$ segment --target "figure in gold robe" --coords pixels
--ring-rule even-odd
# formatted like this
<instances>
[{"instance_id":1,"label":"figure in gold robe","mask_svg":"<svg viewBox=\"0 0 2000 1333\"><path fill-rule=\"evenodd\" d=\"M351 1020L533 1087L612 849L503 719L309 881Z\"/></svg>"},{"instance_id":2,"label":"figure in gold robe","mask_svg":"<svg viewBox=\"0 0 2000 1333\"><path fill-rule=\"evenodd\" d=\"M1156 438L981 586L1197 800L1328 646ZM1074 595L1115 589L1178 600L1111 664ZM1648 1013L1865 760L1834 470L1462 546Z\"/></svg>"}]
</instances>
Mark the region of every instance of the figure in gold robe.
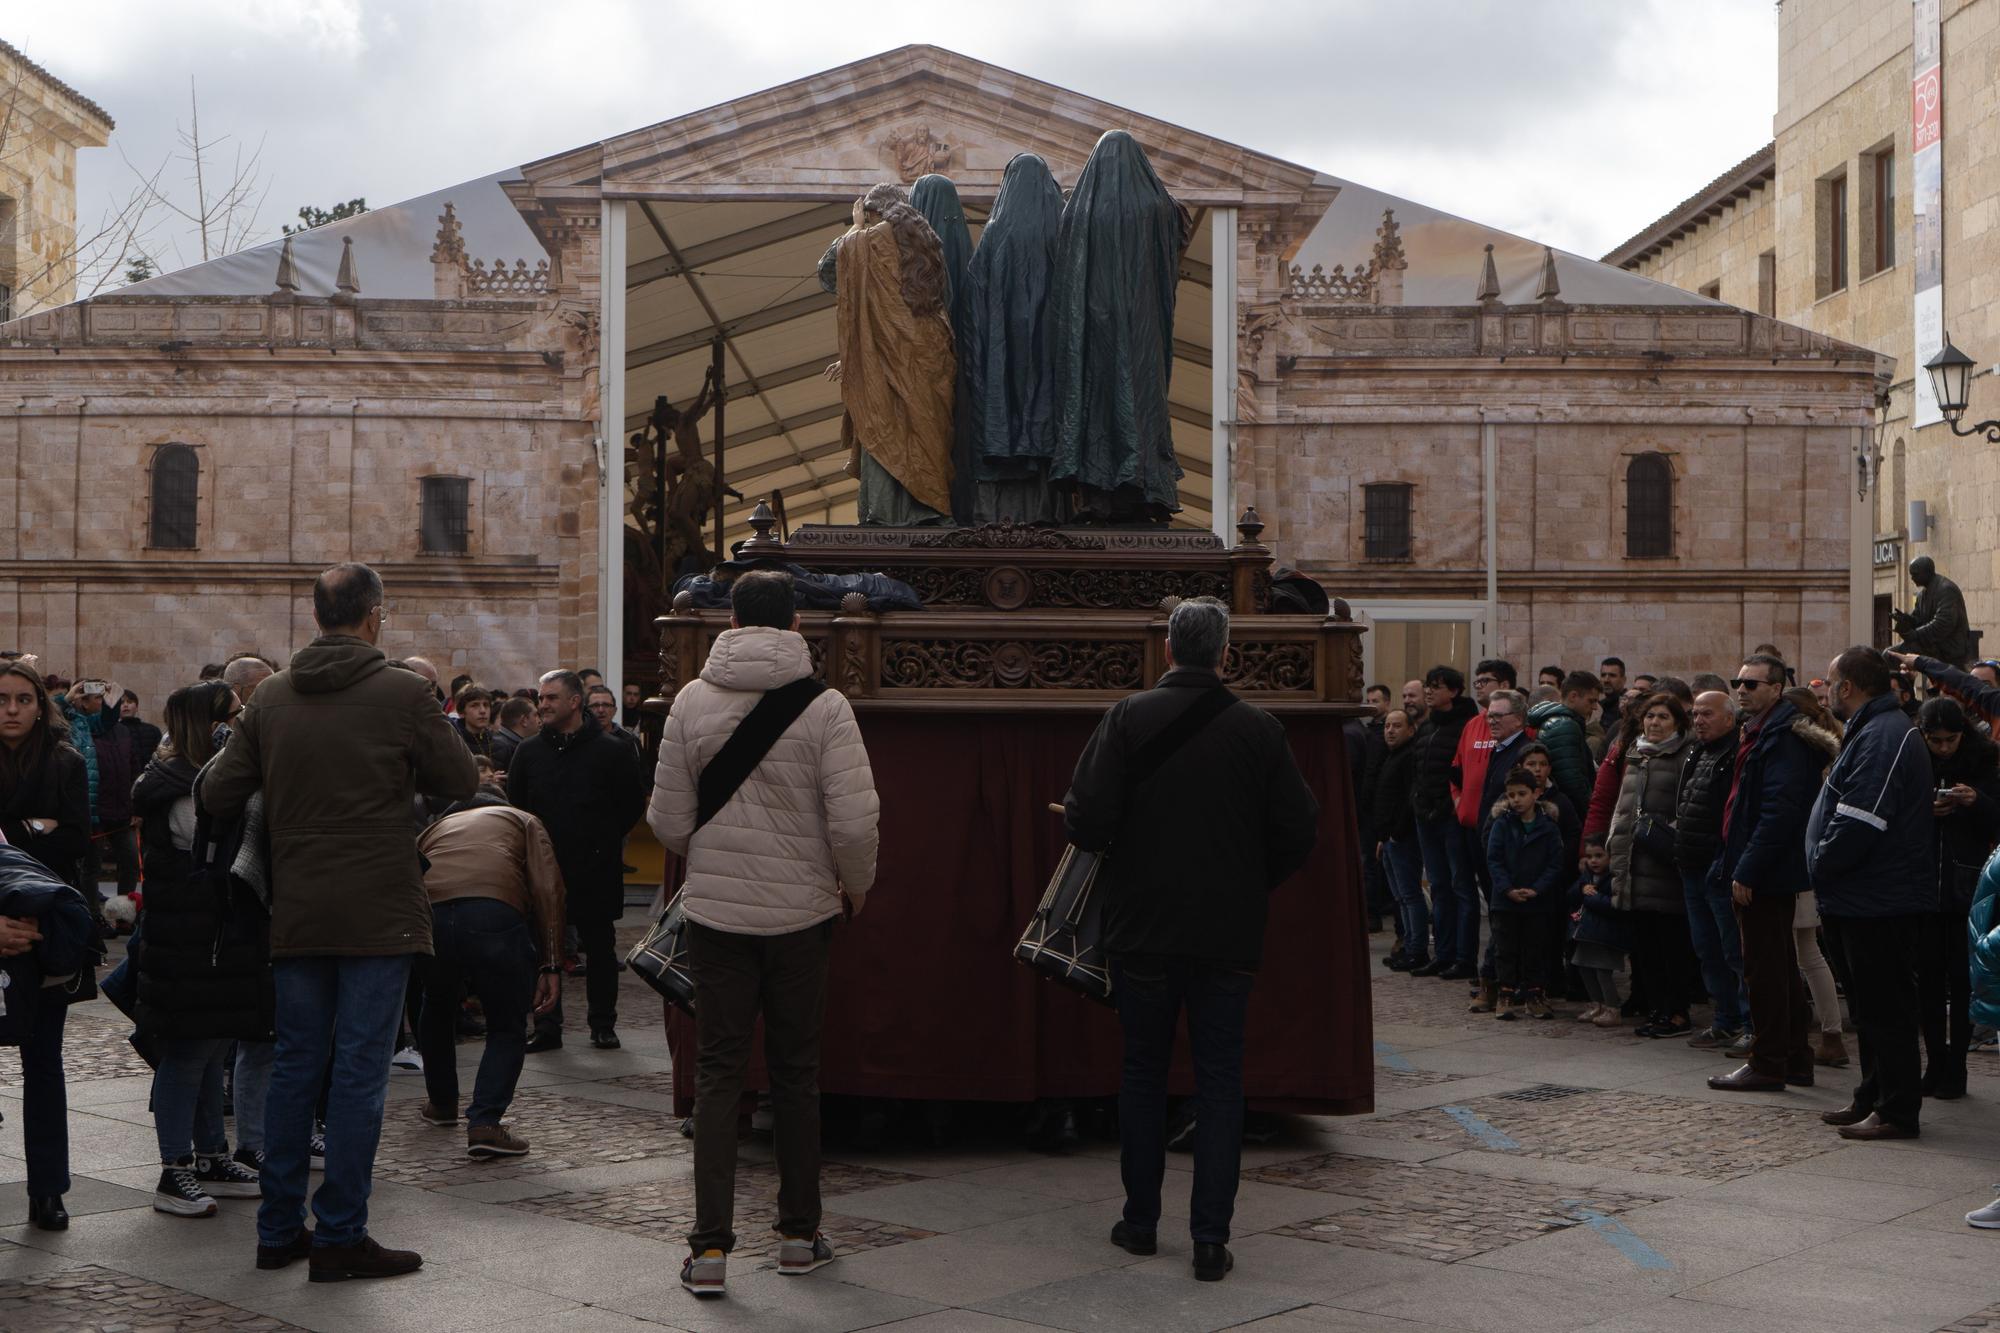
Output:
<instances>
[{"instance_id":1,"label":"figure in gold robe","mask_svg":"<svg viewBox=\"0 0 2000 1333\"><path fill-rule=\"evenodd\" d=\"M907 526L947 522L951 507L954 390L957 368L941 245L928 223L908 203L885 199L877 209L873 192L855 205L854 227L839 240L836 255L840 360L827 372L841 384L844 409L841 440L854 451L849 467L859 475L858 520L864 524Z\"/></svg>"}]
</instances>

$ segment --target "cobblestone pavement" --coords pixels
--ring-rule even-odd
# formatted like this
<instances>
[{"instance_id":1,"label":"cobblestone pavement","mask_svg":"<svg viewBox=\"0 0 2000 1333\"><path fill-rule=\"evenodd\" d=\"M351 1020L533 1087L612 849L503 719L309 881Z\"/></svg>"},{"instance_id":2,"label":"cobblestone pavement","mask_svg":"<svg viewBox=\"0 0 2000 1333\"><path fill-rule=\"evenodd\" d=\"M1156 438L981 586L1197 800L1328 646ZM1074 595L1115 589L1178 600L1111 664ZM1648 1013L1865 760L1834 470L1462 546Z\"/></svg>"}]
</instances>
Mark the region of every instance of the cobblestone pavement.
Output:
<instances>
[{"instance_id":1,"label":"cobblestone pavement","mask_svg":"<svg viewBox=\"0 0 2000 1333\"><path fill-rule=\"evenodd\" d=\"M66 1083L72 1085L125 1077L150 1075L151 1069L130 1045L131 1024L115 1013L111 1015L109 1019L75 1011L66 1017L63 1048ZM15 1061L0 1063L0 1090L18 1091L21 1085L19 1066Z\"/></svg>"},{"instance_id":2,"label":"cobblestone pavement","mask_svg":"<svg viewBox=\"0 0 2000 1333\"><path fill-rule=\"evenodd\" d=\"M2000 1059L1975 1052L1970 1097L1926 1106L1920 1142L1849 1146L1817 1118L1846 1101L1858 1070L1824 1071L1817 1088L1746 1100L1708 1091L1704 1077L1730 1067L1718 1056L1569 1021L1503 1023L1466 1012L1466 985L1373 974L1377 1112L1361 1118L1281 1118L1274 1139L1246 1147L1228 1282L1191 1282L1184 1222L1191 1158L1171 1156L1159 1257L1141 1263L1105 1243L1122 1194L1114 1144L1091 1142L1069 1157L1042 1156L1009 1139L836 1151L823 1172L824 1228L841 1259L807 1280L782 1279L771 1270L776 1179L767 1136L745 1136L737 1181L738 1242L725 1303L698 1305L673 1282L693 1215L690 1143L680 1136L658 999L628 972L620 978L621 1051L599 1053L574 1036L561 1051L529 1058L509 1123L533 1145L527 1157L478 1162L464 1157L464 1130L421 1123L422 1078L393 1076L370 1207L382 1241L425 1251L423 1273L394 1283L307 1285L301 1273L257 1274L248 1263L254 1201L225 1201L219 1218L187 1223L149 1210L156 1156L143 1067L125 1041L126 1023L99 1001L69 1017L74 1225L54 1236L24 1227L18 1064L0 1051L0 1170L11 1172L13 1204L0 1191L0 1330L288 1329L583 1330L738 1327L835 1330L906 1324L910 1333L1060 1328L1156 1333L1203 1328L1618 1331L2000 1329L2000 1234L1971 1231L1960 1218L2000 1175L2000 1139L1991 1101ZM457 1052L465 1092L482 1047L469 1042ZM582 983L570 984L571 1029L585 1024ZM626 948L644 924L636 911L620 934Z\"/></svg>"},{"instance_id":3,"label":"cobblestone pavement","mask_svg":"<svg viewBox=\"0 0 2000 1333\"><path fill-rule=\"evenodd\" d=\"M1609 1217L1659 1199L1602 1189L1585 1190L1502 1178L1413 1163L1387 1162L1335 1153L1252 1169L1245 1179L1367 1200L1365 1206L1279 1228L1279 1234L1445 1262L1468 1258L1581 1223L1584 1210Z\"/></svg>"},{"instance_id":4,"label":"cobblestone pavement","mask_svg":"<svg viewBox=\"0 0 2000 1333\"><path fill-rule=\"evenodd\" d=\"M149 1333L163 1331L229 1330L233 1333L281 1333L298 1325L94 1265L84 1265L13 1280L0 1280L0 1329L35 1330L39 1333Z\"/></svg>"},{"instance_id":5,"label":"cobblestone pavement","mask_svg":"<svg viewBox=\"0 0 2000 1333\"><path fill-rule=\"evenodd\" d=\"M1507 1094L1472 1099L1449 1109L1433 1108L1377 1117L1354 1128L1360 1134L1456 1146L1468 1143L1467 1112L1515 1142L1518 1154L1572 1163L1718 1181L1810 1159L1826 1151L1826 1128L1815 1113L1781 1107L1690 1102L1685 1098L1630 1091L1586 1091L1545 1101L1520 1101Z\"/></svg>"},{"instance_id":6,"label":"cobblestone pavement","mask_svg":"<svg viewBox=\"0 0 2000 1333\"><path fill-rule=\"evenodd\" d=\"M568 1219L682 1246L696 1219L692 1176L666 1179L642 1191L620 1188L583 1192L561 1192L511 1201L514 1209ZM739 1234L733 1259L755 1261L773 1257L780 1239L774 1230L778 1172L773 1164L743 1160L737 1170L734 1226ZM842 1254L852 1254L936 1235L920 1228L826 1211L821 1229L839 1239ZM922 1176L829 1162L822 1169L821 1184L824 1197L922 1181Z\"/></svg>"}]
</instances>

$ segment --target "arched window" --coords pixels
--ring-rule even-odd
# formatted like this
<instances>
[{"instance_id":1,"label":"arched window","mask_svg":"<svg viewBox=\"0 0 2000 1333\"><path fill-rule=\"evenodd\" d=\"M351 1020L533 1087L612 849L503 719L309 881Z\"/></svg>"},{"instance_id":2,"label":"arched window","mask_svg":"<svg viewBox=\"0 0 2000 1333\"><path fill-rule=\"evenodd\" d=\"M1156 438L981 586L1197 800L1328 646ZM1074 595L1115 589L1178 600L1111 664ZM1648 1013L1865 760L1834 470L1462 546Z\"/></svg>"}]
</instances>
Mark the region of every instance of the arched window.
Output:
<instances>
[{"instance_id":1,"label":"arched window","mask_svg":"<svg viewBox=\"0 0 2000 1333\"><path fill-rule=\"evenodd\" d=\"M156 450L151 465L151 496L149 545L155 548L176 549L194 549L197 544L197 515L200 466L197 452L186 444L168 443Z\"/></svg>"},{"instance_id":2,"label":"arched window","mask_svg":"<svg viewBox=\"0 0 2000 1333\"><path fill-rule=\"evenodd\" d=\"M1626 479L1627 558L1658 558L1673 556L1673 479L1671 467L1666 457L1656 451L1637 455L1629 462Z\"/></svg>"}]
</instances>

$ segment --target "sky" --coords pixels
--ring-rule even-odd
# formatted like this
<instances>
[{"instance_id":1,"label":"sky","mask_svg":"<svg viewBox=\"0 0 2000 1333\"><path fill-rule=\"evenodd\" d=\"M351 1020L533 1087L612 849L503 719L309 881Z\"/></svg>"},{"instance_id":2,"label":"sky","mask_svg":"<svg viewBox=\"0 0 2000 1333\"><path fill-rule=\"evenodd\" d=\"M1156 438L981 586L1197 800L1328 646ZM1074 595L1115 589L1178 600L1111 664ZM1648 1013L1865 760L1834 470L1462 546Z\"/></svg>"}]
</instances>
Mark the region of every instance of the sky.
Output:
<instances>
[{"instance_id":1,"label":"sky","mask_svg":"<svg viewBox=\"0 0 2000 1333\"><path fill-rule=\"evenodd\" d=\"M300 208L362 196L380 207L899 46L924 41L1582 255L1601 255L1770 139L1776 92L1776 6L1769 0L1148 0L1019 0L1006 6L637 0L145 0L93 0L85 4L9 5L0 36L107 109L118 125L111 148L83 152L78 166L81 231L132 192L136 168L185 199L189 166L173 156L198 92L203 138L224 140L213 161L257 154L251 241L272 239ZM201 259L192 231L156 210L147 248L166 271Z\"/></svg>"}]
</instances>

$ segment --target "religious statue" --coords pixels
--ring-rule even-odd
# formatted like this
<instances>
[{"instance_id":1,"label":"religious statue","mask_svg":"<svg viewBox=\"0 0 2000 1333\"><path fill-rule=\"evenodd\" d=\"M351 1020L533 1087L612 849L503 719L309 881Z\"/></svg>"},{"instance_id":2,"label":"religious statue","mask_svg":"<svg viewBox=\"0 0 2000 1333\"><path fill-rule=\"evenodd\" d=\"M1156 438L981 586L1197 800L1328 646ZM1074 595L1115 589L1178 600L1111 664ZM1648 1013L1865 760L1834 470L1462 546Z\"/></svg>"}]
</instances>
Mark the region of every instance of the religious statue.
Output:
<instances>
[{"instance_id":1,"label":"religious statue","mask_svg":"<svg viewBox=\"0 0 2000 1333\"><path fill-rule=\"evenodd\" d=\"M908 192L898 185L891 183L881 183L871 188L861 200L861 207L870 218L879 219L883 210L891 202L910 203ZM817 266L817 275L820 286L829 294L838 294L837 257L842 237L836 237L823 254Z\"/></svg>"},{"instance_id":2,"label":"religious statue","mask_svg":"<svg viewBox=\"0 0 2000 1333\"><path fill-rule=\"evenodd\" d=\"M933 173L922 176L912 186L909 203L927 221L938 238L943 256L947 293L946 302L959 355L954 410L953 480L951 494L951 514L956 523L967 526L973 521L974 451L972 432L966 413L964 350L966 346L965 307L966 266L974 247L956 187L946 176Z\"/></svg>"},{"instance_id":3,"label":"religious statue","mask_svg":"<svg viewBox=\"0 0 2000 1333\"><path fill-rule=\"evenodd\" d=\"M1009 161L990 216L965 272L960 351L960 411L973 447L974 519L980 523L1053 524L1064 514L1048 478L1054 451L1054 382L1046 321L1056 242L1063 209L1063 194L1043 158L1023 153Z\"/></svg>"},{"instance_id":4,"label":"religious statue","mask_svg":"<svg viewBox=\"0 0 2000 1333\"><path fill-rule=\"evenodd\" d=\"M855 203L852 228L839 239L834 250L839 360L828 367L827 376L840 382L843 402L842 443L852 450L849 467L859 475L858 522L871 525L912 526L947 522L951 507L953 416L957 362L947 300L944 257L937 235L918 211L877 186Z\"/></svg>"},{"instance_id":5,"label":"religious statue","mask_svg":"<svg viewBox=\"0 0 2000 1333\"><path fill-rule=\"evenodd\" d=\"M1060 220L1049 322L1056 381L1056 446L1051 478L1072 492L1079 516L1098 522L1163 523L1179 509L1177 483L1183 474L1174 452L1168 396L1180 255L1191 237L1190 215L1168 194L1139 144L1126 131L1114 130L1103 134L1083 168Z\"/></svg>"},{"instance_id":6,"label":"religious statue","mask_svg":"<svg viewBox=\"0 0 2000 1333\"><path fill-rule=\"evenodd\" d=\"M715 557L703 530L714 517L719 494L742 498L740 493L720 483L714 464L702 454L699 425L715 403L720 390L712 367L695 399L684 408L676 408L666 395L657 396L646 430L632 436L628 458L635 480L634 514L639 520L641 533L654 549L646 563L657 564L662 586L685 573L708 569ZM672 453L663 451L667 440L675 445Z\"/></svg>"},{"instance_id":7,"label":"religious statue","mask_svg":"<svg viewBox=\"0 0 2000 1333\"><path fill-rule=\"evenodd\" d=\"M1909 564L1909 575L1921 590L1912 612L1893 611L1894 626L1904 640L1895 650L1932 657L1964 670L1975 651L1963 595L1955 582L1936 572L1932 558L1922 555Z\"/></svg>"}]
</instances>

